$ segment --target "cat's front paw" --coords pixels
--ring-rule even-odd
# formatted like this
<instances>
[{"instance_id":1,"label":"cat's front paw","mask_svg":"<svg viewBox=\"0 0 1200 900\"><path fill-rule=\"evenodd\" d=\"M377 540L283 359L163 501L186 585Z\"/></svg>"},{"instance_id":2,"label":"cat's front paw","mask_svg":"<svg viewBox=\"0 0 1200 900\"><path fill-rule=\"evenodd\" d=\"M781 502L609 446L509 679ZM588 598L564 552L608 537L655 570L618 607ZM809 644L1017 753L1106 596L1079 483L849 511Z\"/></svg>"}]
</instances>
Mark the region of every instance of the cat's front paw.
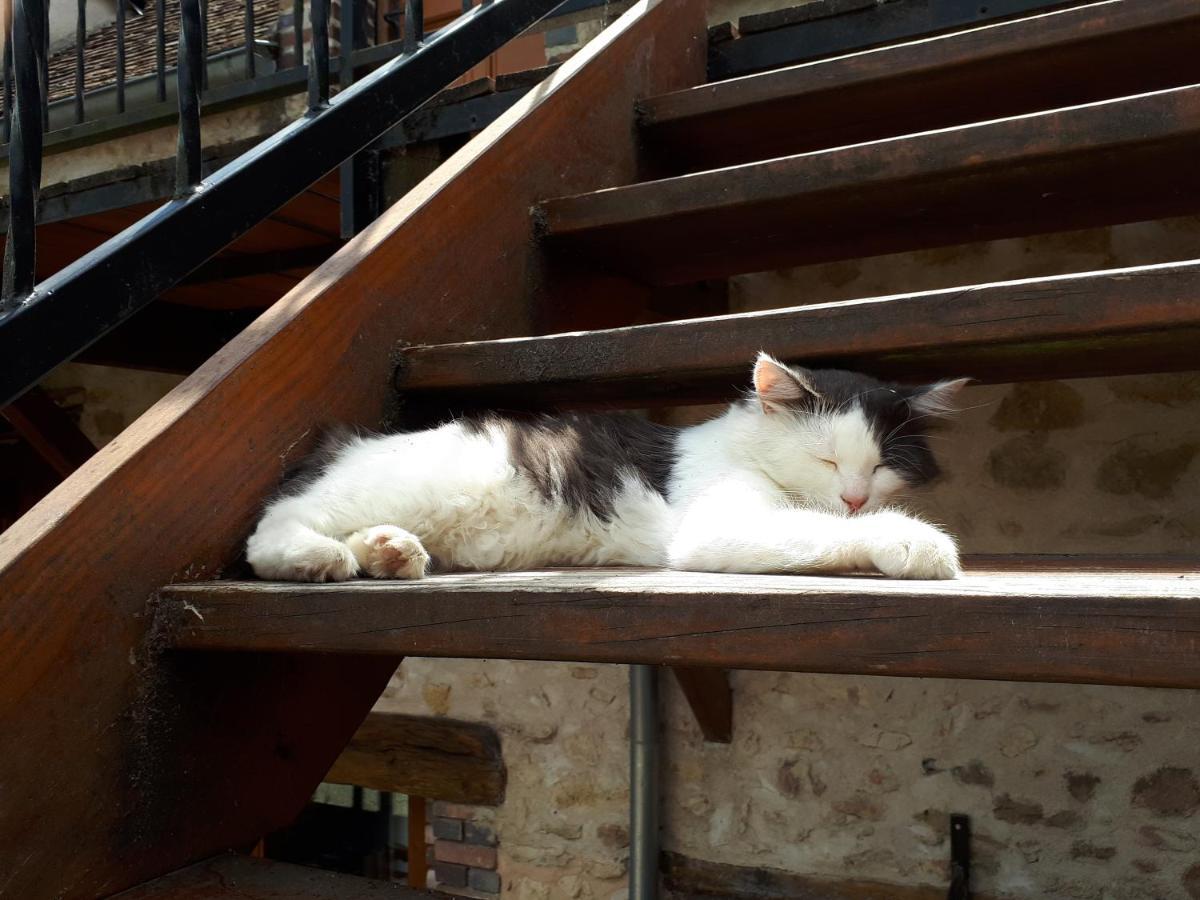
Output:
<instances>
[{"instance_id":1,"label":"cat's front paw","mask_svg":"<svg viewBox=\"0 0 1200 900\"><path fill-rule=\"evenodd\" d=\"M898 513L886 512L873 517L871 538L868 544L868 552L872 565L887 577L912 579L952 579L961 574L961 569L958 550L954 539L934 526Z\"/></svg>"},{"instance_id":2,"label":"cat's front paw","mask_svg":"<svg viewBox=\"0 0 1200 900\"><path fill-rule=\"evenodd\" d=\"M384 579L419 579L424 577L430 562L430 556L416 536L397 526L379 525L357 532L346 541L362 569L373 577Z\"/></svg>"}]
</instances>

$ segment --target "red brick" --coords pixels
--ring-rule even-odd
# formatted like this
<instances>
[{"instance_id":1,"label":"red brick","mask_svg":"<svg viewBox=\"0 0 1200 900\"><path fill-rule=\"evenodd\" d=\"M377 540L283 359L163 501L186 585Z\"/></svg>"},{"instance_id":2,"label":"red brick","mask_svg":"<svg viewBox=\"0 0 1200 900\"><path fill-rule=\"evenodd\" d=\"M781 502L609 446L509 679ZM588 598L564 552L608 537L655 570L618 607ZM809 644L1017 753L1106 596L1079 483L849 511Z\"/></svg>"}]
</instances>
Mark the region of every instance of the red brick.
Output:
<instances>
[{"instance_id":1,"label":"red brick","mask_svg":"<svg viewBox=\"0 0 1200 900\"><path fill-rule=\"evenodd\" d=\"M440 862L448 862L483 869L495 869L497 864L497 850L493 847L489 847L463 844L455 842L438 840L435 845L435 858Z\"/></svg>"},{"instance_id":2,"label":"red brick","mask_svg":"<svg viewBox=\"0 0 1200 900\"><path fill-rule=\"evenodd\" d=\"M466 820L474 818L475 813L475 808L469 805L459 804L441 801L434 802L433 815L437 817L453 818Z\"/></svg>"}]
</instances>

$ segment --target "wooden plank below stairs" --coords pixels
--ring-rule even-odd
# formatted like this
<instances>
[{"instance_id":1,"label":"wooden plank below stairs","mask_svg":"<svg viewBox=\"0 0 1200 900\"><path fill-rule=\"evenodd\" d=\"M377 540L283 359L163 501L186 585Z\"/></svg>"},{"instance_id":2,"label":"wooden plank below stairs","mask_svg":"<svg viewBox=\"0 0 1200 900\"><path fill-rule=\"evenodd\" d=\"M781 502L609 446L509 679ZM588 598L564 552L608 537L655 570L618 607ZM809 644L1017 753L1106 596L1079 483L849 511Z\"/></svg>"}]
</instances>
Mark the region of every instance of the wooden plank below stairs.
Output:
<instances>
[{"instance_id":1,"label":"wooden plank below stairs","mask_svg":"<svg viewBox=\"0 0 1200 900\"><path fill-rule=\"evenodd\" d=\"M712 168L1059 107L1167 88L1195 81L1198 73L1194 50L1200 43L1200 5L1192 0L1106 1L709 84L639 101L639 120L650 143L659 150L658 161L667 173Z\"/></svg>"},{"instance_id":2,"label":"wooden plank below stairs","mask_svg":"<svg viewBox=\"0 0 1200 900\"><path fill-rule=\"evenodd\" d=\"M416 900L437 896L425 891L415 890L393 883L239 855L225 855L199 863L117 895L113 900Z\"/></svg>"},{"instance_id":3,"label":"wooden plank below stairs","mask_svg":"<svg viewBox=\"0 0 1200 900\"><path fill-rule=\"evenodd\" d=\"M904 379L967 375L986 382L1195 368L1200 340L1200 260L1196 261L991 284L588 332L404 348L397 372L397 388L407 396L431 392L448 407L538 405L584 406L622 403L638 407L656 404L724 400L748 383L751 360L760 349L810 366L851 368Z\"/></svg>"},{"instance_id":4,"label":"wooden plank below stairs","mask_svg":"<svg viewBox=\"0 0 1200 900\"><path fill-rule=\"evenodd\" d=\"M384 712L371 712L323 780L455 803L496 806L503 802L507 780L498 734L489 726L440 718Z\"/></svg>"},{"instance_id":5,"label":"wooden plank below stairs","mask_svg":"<svg viewBox=\"0 0 1200 900\"><path fill-rule=\"evenodd\" d=\"M1148 94L787 157L548 200L534 210L541 231L560 252L579 254L651 284L674 284L745 272L1185 214L1200 209L1200 84Z\"/></svg>"},{"instance_id":6,"label":"wooden plank below stairs","mask_svg":"<svg viewBox=\"0 0 1200 900\"><path fill-rule=\"evenodd\" d=\"M654 570L568 569L533 572L443 575L416 582L357 581L322 585L252 582L177 585L162 590L167 642L178 650L322 654L377 654L655 664L838 673L1189 687L1200 687L1200 656L1194 651L1200 627L1200 564L1195 560L1000 557L976 560L963 578L947 581L898 581L868 575L839 577L722 575Z\"/></svg>"}]
</instances>

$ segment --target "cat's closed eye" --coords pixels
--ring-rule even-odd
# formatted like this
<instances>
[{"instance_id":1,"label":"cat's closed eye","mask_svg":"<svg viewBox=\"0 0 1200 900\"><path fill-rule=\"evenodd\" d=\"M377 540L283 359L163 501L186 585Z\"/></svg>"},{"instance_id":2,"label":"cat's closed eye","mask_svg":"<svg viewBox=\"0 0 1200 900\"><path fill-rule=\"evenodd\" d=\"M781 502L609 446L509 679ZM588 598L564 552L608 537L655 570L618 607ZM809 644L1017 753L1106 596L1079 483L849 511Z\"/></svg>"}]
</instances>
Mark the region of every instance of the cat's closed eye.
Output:
<instances>
[{"instance_id":1,"label":"cat's closed eye","mask_svg":"<svg viewBox=\"0 0 1200 900\"><path fill-rule=\"evenodd\" d=\"M835 471L838 467L837 462L833 460L825 458L818 458L818 461L822 463Z\"/></svg>"}]
</instances>

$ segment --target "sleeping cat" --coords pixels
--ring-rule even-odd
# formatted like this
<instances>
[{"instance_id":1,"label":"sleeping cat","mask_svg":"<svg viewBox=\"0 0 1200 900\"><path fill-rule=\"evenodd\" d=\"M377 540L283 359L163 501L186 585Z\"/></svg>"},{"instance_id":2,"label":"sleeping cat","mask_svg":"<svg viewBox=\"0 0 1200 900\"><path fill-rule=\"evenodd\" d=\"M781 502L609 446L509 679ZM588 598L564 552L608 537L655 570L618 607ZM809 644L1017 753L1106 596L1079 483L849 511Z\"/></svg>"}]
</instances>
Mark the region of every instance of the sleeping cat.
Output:
<instances>
[{"instance_id":1,"label":"sleeping cat","mask_svg":"<svg viewBox=\"0 0 1200 900\"><path fill-rule=\"evenodd\" d=\"M261 578L303 581L342 581L362 574L380 578L418 579L431 570L512 570L552 566L666 566L688 570L749 573L825 573L872 569L896 578L946 579L960 573L955 541L937 528L887 505L905 489L925 484L939 472L925 436L931 421L946 414L965 378L916 388L887 383L847 371L796 369L760 353L753 370L754 392L714 420L679 430L630 416L569 414L522 419L497 416L458 420L426 431L375 436L349 436L327 442L312 472L270 503L247 545L248 561Z\"/></svg>"}]
</instances>

